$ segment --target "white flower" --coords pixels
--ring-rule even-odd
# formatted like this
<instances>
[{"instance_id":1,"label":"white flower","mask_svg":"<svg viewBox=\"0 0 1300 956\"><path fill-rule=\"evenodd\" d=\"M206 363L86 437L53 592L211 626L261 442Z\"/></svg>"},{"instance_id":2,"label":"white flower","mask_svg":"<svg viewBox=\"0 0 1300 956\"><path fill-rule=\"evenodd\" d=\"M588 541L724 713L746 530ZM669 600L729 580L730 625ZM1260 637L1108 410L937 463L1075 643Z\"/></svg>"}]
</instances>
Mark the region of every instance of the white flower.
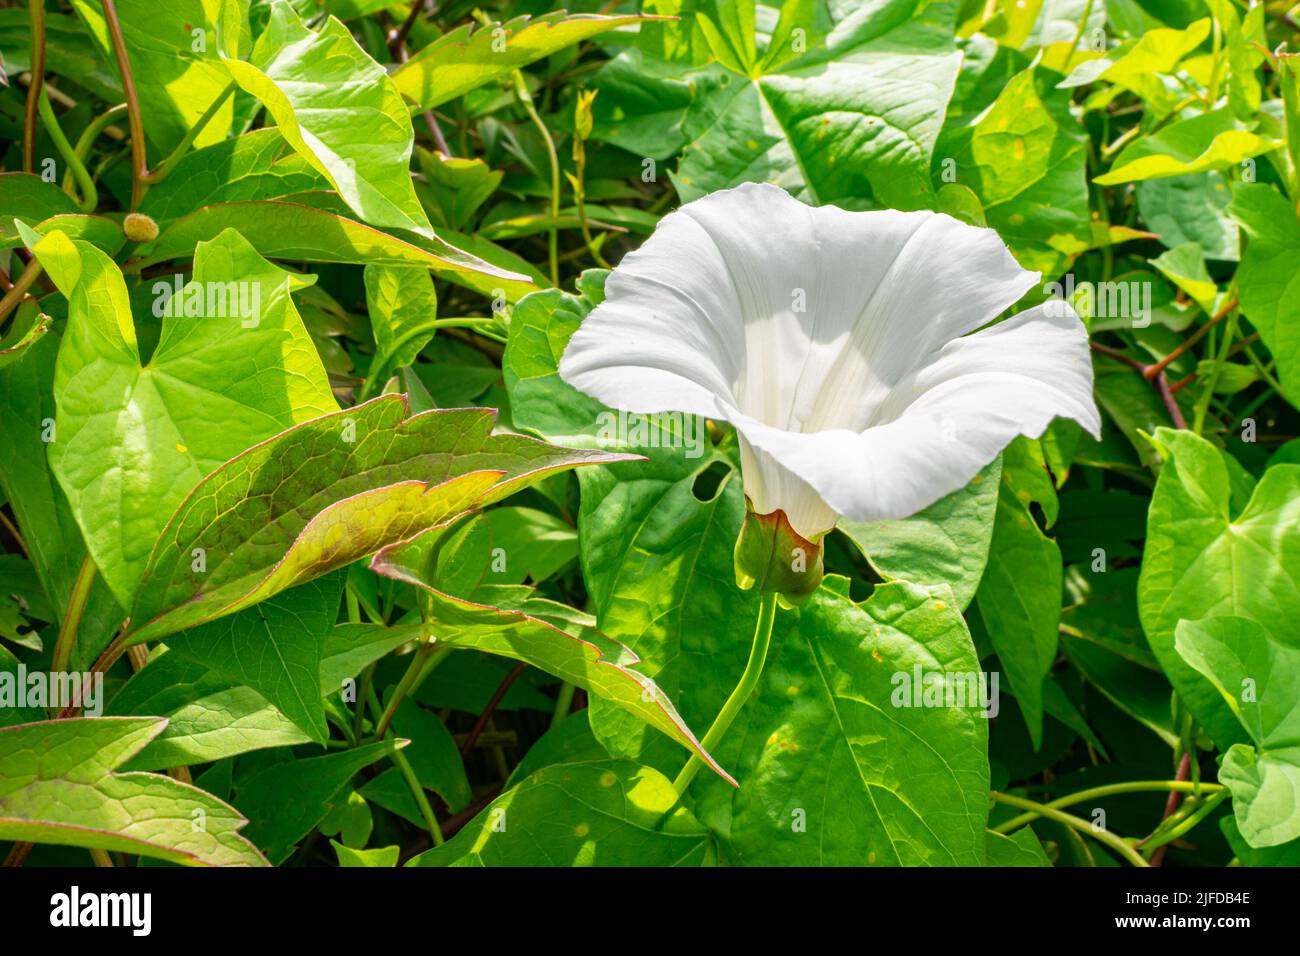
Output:
<instances>
[{"instance_id":1,"label":"white flower","mask_svg":"<svg viewBox=\"0 0 1300 956\"><path fill-rule=\"evenodd\" d=\"M976 333L1037 283L1040 275L1020 268L996 233L932 212L849 212L832 206L808 207L772 185L747 184L700 198L665 217L640 249L628 255L607 279L606 297L574 334L559 366L561 378L616 409L642 413L682 411L730 422L740 437L745 491L757 515L783 510L794 530L812 541L833 527L839 515L862 521L905 517L964 485L1017 435L1039 436L1055 416L1072 418L1096 436L1101 423L1092 395L1092 371L1085 328L1071 309L1053 300Z\"/></svg>"}]
</instances>

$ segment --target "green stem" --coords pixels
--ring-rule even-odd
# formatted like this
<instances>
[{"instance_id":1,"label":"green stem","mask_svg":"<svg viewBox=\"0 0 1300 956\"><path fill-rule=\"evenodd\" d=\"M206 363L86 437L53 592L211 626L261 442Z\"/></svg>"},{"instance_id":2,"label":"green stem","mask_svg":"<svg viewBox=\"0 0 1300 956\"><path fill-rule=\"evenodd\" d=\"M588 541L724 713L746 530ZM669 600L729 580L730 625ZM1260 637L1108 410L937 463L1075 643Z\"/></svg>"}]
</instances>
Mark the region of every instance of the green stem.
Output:
<instances>
[{"instance_id":1,"label":"green stem","mask_svg":"<svg viewBox=\"0 0 1300 956\"><path fill-rule=\"evenodd\" d=\"M1069 827L1102 843L1114 850L1135 867L1147 868L1151 865L1130 845L1124 840L1105 830L1098 830L1088 821L1032 801L997 792L990 792L990 798L996 802L1030 811L1037 815Z\"/></svg>"},{"instance_id":2,"label":"green stem","mask_svg":"<svg viewBox=\"0 0 1300 956\"><path fill-rule=\"evenodd\" d=\"M1180 838L1197 826L1224 800L1230 796L1230 792L1225 788L1211 794L1204 803L1173 826L1163 832L1153 836L1145 846L1146 850L1151 851Z\"/></svg>"},{"instance_id":3,"label":"green stem","mask_svg":"<svg viewBox=\"0 0 1300 956\"><path fill-rule=\"evenodd\" d=\"M1068 795L1043 805L1049 808L1058 809L1095 799L1116 795L1141 792L1178 792L1183 793L1216 792L1223 789L1222 785L1205 783L1199 785L1186 781L1171 780L1161 781L1152 780L1148 781L1135 781L1096 787ZM1001 834L1007 834L1033 821L1039 815L1036 810L1027 812L990 829Z\"/></svg>"},{"instance_id":4,"label":"green stem","mask_svg":"<svg viewBox=\"0 0 1300 956\"><path fill-rule=\"evenodd\" d=\"M1209 407L1220 373L1237 330L1239 312L1235 306L1229 314L1222 340L1217 354L1215 363L1205 381L1201 383L1203 390L1197 401L1194 411L1193 429L1198 436L1202 433Z\"/></svg>"},{"instance_id":5,"label":"green stem","mask_svg":"<svg viewBox=\"0 0 1300 956\"><path fill-rule=\"evenodd\" d=\"M379 719L376 728L376 739L383 739L402 701L417 688L427 674L432 672L432 667L425 669L435 651L440 653L446 649L439 645L431 642L423 645L413 654L413 658Z\"/></svg>"},{"instance_id":6,"label":"green stem","mask_svg":"<svg viewBox=\"0 0 1300 956\"><path fill-rule=\"evenodd\" d=\"M78 633L80 623L96 573L96 566L88 554L84 559L74 581L67 605L61 620L56 643L53 653L51 667L54 672L61 673L67 670Z\"/></svg>"},{"instance_id":7,"label":"green stem","mask_svg":"<svg viewBox=\"0 0 1300 956\"><path fill-rule=\"evenodd\" d=\"M1095 0L1087 0L1070 49L1067 54L1064 72L1068 73L1078 49L1079 43L1087 29L1087 25L1093 9Z\"/></svg>"},{"instance_id":8,"label":"green stem","mask_svg":"<svg viewBox=\"0 0 1300 956\"><path fill-rule=\"evenodd\" d=\"M762 595L759 613L749 658L741 678L701 742L701 750L710 752L724 736L745 703L753 692L761 675L770 643L777 607L777 594L773 592ZM674 788L679 795L683 794L705 762L694 752L674 782Z\"/></svg>"},{"instance_id":9,"label":"green stem","mask_svg":"<svg viewBox=\"0 0 1300 956\"><path fill-rule=\"evenodd\" d=\"M174 168L177 163L183 158L198 136L212 120L224 104L236 92L237 84L231 82L213 101L206 110L195 122L175 149L153 170L143 176L144 183L155 184L163 180Z\"/></svg>"},{"instance_id":10,"label":"green stem","mask_svg":"<svg viewBox=\"0 0 1300 956\"><path fill-rule=\"evenodd\" d=\"M98 204L97 190L89 174L64 134L54 113L46 92L42 89L38 102L38 107L41 120L59 152L68 164L82 193L80 206L84 212L92 212Z\"/></svg>"},{"instance_id":11,"label":"green stem","mask_svg":"<svg viewBox=\"0 0 1300 956\"><path fill-rule=\"evenodd\" d=\"M390 756L400 771L420 809L423 818L435 846L443 845L444 838L431 805L428 800L423 786L419 781L407 759L400 750L394 750ZM372 712L382 722L378 697L372 686L368 691L368 699Z\"/></svg>"},{"instance_id":12,"label":"green stem","mask_svg":"<svg viewBox=\"0 0 1300 956\"><path fill-rule=\"evenodd\" d=\"M551 281L554 287L559 287L558 254L558 224L560 204L561 184L560 166L554 141L547 127L536 110L531 93L528 90L521 71L514 72L514 86L521 103L533 124L538 130L546 146L551 170L550 225L548 232L548 250Z\"/></svg>"},{"instance_id":13,"label":"green stem","mask_svg":"<svg viewBox=\"0 0 1300 956\"><path fill-rule=\"evenodd\" d=\"M78 139L74 149L74 153L79 161L84 162L90 151L91 147L100 134L114 122L127 108L125 104L117 104L95 118L86 128ZM74 195L72 170L64 179L63 189L69 196ZM97 175L92 173L91 177L92 181L97 179Z\"/></svg>"},{"instance_id":14,"label":"green stem","mask_svg":"<svg viewBox=\"0 0 1300 956\"><path fill-rule=\"evenodd\" d=\"M576 686L568 682L563 683L557 696L556 704L550 726L554 728L568 716L576 690Z\"/></svg>"}]
</instances>

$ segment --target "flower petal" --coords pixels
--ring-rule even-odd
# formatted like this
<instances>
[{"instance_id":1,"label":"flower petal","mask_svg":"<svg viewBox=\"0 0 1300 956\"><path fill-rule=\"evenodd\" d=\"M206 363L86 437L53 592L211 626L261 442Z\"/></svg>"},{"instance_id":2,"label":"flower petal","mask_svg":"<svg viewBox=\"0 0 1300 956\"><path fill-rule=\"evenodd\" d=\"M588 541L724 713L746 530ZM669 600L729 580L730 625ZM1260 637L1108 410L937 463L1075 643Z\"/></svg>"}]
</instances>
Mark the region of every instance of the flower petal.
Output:
<instances>
[{"instance_id":1,"label":"flower petal","mask_svg":"<svg viewBox=\"0 0 1300 956\"><path fill-rule=\"evenodd\" d=\"M574 336L559 368L562 378L613 407L640 412L682 410L730 420L727 405L764 424L792 430L865 429L893 386L947 341L988 323L1036 282L1039 275L1020 269L996 234L932 212L850 212L831 206L811 208L773 185L750 183L708 195L665 217L640 249L624 258L607 282L606 297Z\"/></svg>"},{"instance_id":2,"label":"flower petal","mask_svg":"<svg viewBox=\"0 0 1300 956\"><path fill-rule=\"evenodd\" d=\"M911 514L963 486L1017 435L1039 436L1055 416L1073 419L1095 436L1101 423L1092 396L1092 374L1085 328L1069 307L1054 301L1023 312L991 328L949 343L899 385L880 410L887 421L857 434L843 428L809 433L785 432L754 421L734 422L754 454L765 485L776 470L785 469L821 496L828 512L860 520L897 519ZM827 528L808 525L791 514L791 524L807 538ZM801 502L800 509L817 518L815 510Z\"/></svg>"}]
</instances>

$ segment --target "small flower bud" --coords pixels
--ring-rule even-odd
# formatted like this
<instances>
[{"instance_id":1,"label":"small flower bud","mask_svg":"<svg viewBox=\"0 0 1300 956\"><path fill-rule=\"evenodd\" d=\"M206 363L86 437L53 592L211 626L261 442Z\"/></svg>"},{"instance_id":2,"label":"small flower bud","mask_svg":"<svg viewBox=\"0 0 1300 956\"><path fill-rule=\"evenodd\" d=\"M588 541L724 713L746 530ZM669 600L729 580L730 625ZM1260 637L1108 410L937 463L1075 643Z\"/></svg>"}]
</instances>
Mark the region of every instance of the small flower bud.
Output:
<instances>
[{"instance_id":1,"label":"small flower bud","mask_svg":"<svg viewBox=\"0 0 1300 956\"><path fill-rule=\"evenodd\" d=\"M157 224L151 217L138 213L129 213L123 221L123 231L127 238L136 242L150 242L157 238L159 231Z\"/></svg>"}]
</instances>

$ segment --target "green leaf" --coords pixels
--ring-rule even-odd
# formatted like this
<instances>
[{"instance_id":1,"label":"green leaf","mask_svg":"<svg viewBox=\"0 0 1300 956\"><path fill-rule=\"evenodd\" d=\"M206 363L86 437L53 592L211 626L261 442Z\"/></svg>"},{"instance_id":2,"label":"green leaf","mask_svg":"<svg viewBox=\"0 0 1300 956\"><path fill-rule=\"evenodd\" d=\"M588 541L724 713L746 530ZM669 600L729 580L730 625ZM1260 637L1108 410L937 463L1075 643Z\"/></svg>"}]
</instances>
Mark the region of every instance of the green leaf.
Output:
<instances>
[{"instance_id":1,"label":"green leaf","mask_svg":"<svg viewBox=\"0 0 1300 956\"><path fill-rule=\"evenodd\" d=\"M271 765L237 782L234 803L249 817L248 838L264 848L269 859L277 864L287 857L295 844L309 833L330 811L338 794L360 770L406 746L407 740L389 739L322 756L291 760Z\"/></svg>"},{"instance_id":2,"label":"green leaf","mask_svg":"<svg viewBox=\"0 0 1300 956\"><path fill-rule=\"evenodd\" d=\"M493 548L499 549L505 566L501 583L510 584L523 583L527 578L536 584L549 578L578 558L578 532L568 523L546 512L524 507L498 507L485 512L483 517L490 530Z\"/></svg>"},{"instance_id":3,"label":"green leaf","mask_svg":"<svg viewBox=\"0 0 1300 956\"><path fill-rule=\"evenodd\" d=\"M7 334L0 341L0 369L18 360L49 331L52 321L51 317L42 313L31 301L23 303L16 311L14 319Z\"/></svg>"},{"instance_id":4,"label":"green leaf","mask_svg":"<svg viewBox=\"0 0 1300 956\"><path fill-rule=\"evenodd\" d=\"M328 736L320 680L322 640L336 622L344 578L337 573L284 592L243 611L191 629L170 641L172 651L207 665L218 674L258 692L317 743L324 743Z\"/></svg>"},{"instance_id":5,"label":"green leaf","mask_svg":"<svg viewBox=\"0 0 1300 956\"><path fill-rule=\"evenodd\" d=\"M1208 259L1236 261L1239 255L1239 232L1237 223L1228 213L1228 205L1233 197L1223 173L1209 171L1204 173L1141 181L1137 188L1138 207L1149 228L1160 235L1161 241L1166 247L1172 248L1191 242L1198 244Z\"/></svg>"},{"instance_id":6,"label":"green leaf","mask_svg":"<svg viewBox=\"0 0 1300 956\"><path fill-rule=\"evenodd\" d=\"M1173 123L1130 144L1116 158L1110 172L1093 179L1099 185L1112 185L1149 179L1186 175L1214 169L1222 170L1279 147L1280 142L1240 128L1229 110L1219 109Z\"/></svg>"},{"instance_id":7,"label":"green leaf","mask_svg":"<svg viewBox=\"0 0 1300 956\"><path fill-rule=\"evenodd\" d=\"M167 721L159 718L78 718L33 723L0 729L0 839L79 846L144 855L182 864L220 866L264 866L268 864L251 842L238 832L247 822L236 810L197 788L161 775L113 772L161 732Z\"/></svg>"},{"instance_id":8,"label":"green leaf","mask_svg":"<svg viewBox=\"0 0 1300 956\"><path fill-rule=\"evenodd\" d=\"M1012 690L1020 704L1035 749L1041 744L1044 681L1056 655L1062 588L1062 562L1057 544L1042 533L1027 505L1011 484L1015 474L1005 462L987 567L977 595L978 609Z\"/></svg>"},{"instance_id":9,"label":"green leaf","mask_svg":"<svg viewBox=\"0 0 1300 956\"><path fill-rule=\"evenodd\" d=\"M202 207L222 203L266 200L327 188L329 184L305 158L295 154L276 128L263 128L187 153L162 181L151 186L138 211L151 217L162 227Z\"/></svg>"},{"instance_id":10,"label":"green leaf","mask_svg":"<svg viewBox=\"0 0 1300 956\"><path fill-rule=\"evenodd\" d=\"M1034 833L1029 827L1025 827L1009 835L1005 835L991 831L987 831L986 865L996 867L1050 867L1051 863Z\"/></svg>"},{"instance_id":11,"label":"green leaf","mask_svg":"<svg viewBox=\"0 0 1300 956\"><path fill-rule=\"evenodd\" d=\"M1185 293L1209 316L1215 314L1219 289L1209 274L1201 247L1193 242L1172 248L1151 261L1151 265Z\"/></svg>"},{"instance_id":12,"label":"green leaf","mask_svg":"<svg viewBox=\"0 0 1300 956\"><path fill-rule=\"evenodd\" d=\"M1175 651L1175 630L1180 620L1196 620L1211 615L1229 615L1254 620L1289 647L1297 643L1293 623L1300 615L1300 465L1282 464L1269 467L1255 488L1232 458L1189 431L1159 429L1154 440L1165 459L1149 511L1147 540L1139 583L1139 610L1151 649L1190 711L1222 748L1244 739L1237 720L1216 689Z\"/></svg>"},{"instance_id":13,"label":"green leaf","mask_svg":"<svg viewBox=\"0 0 1300 956\"><path fill-rule=\"evenodd\" d=\"M17 245L22 242L13 221L18 218L29 227L58 214L75 214L81 211L74 200L54 183L46 181L36 174L21 172L0 172L0 246Z\"/></svg>"},{"instance_id":14,"label":"green leaf","mask_svg":"<svg viewBox=\"0 0 1300 956\"><path fill-rule=\"evenodd\" d=\"M20 527L44 594L49 598L54 621L61 620L86 553L82 535L65 496L47 462L48 441L56 414L53 385L59 340L58 326L23 353L19 360L0 368L0 417L5 423L6 451L0 458L0 488ZM72 659L77 670L86 667L104 647L125 616L99 574L92 585Z\"/></svg>"},{"instance_id":15,"label":"green leaf","mask_svg":"<svg viewBox=\"0 0 1300 956\"><path fill-rule=\"evenodd\" d=\"M254 750L308 743L311 738L258 693L179 653L168 652L152 656L147 666L131 677L108 704L107 713L116 716L161 716L167 718L166 729L152 740L125 765L129 770L162 770L214 761Z\"/></svg>"},{"instance_id":16,"label":"green leaf","mask_svg":"<svg viewBox=\"0 0 1300 956\"><path fill-rule=\"evenodd\" d=\"M499 287L512 300L536 289L531 279L509 267L499 267L439 239L429 239L412 234L402 239L327 210L281 200L220 203L198 209L165 227L156 241L141 250L140 269L170 260L190 256L195 246L235 227L264 257L297 261L402 266L420 265L446 274L448 278L492 296Z\"/></svg>"},{"instance_id":17,"label":"green leaf","mask_svg":"<svg viewBox=\"0 0 1300 956\"><path fill-rule=\"evenodd\" d=\"M445 575L437 573L443 536L432 530L380 551L371 563L372 571L419 587L424 595L431 631L442 645L480 650L526 662L610 702L674 740L697 755L722 776L727 776L701 745L675 709L669 695L637 669L638 655L599 632L589 616L549 601L532 597L529 589L488 584L475 586L464 598L443 591ZM472 571L475 562L462 550L450 564L476 584L482 577Z\"/></svg>"},{"instance_id":18,"label":"green leaf","mask_svg":"<svg viewBox=\"0 0 1300 956\"><path fill-rule=\"evenodd\" d=\"M364 271L366 303L376 344L376 352L368 377L371 387L380 387L396 370L412 364L437 331L437 299L432 280L425 268L367 265Z\"/></svg>"},{"instance_id":19,"label":"green leaf","mask_svg":"<svg viewBox=\"0 0 1300 956\"><path fill-rule=\"evenodd\" d=\"M196 249L194 281L176 296L169 281L154 282L155 313L168 312L153 356L143 366L126 286L115 264L100 250L55 232L36 244L33 251L69 302L69 320L56 367L57 437L49 449L50 465L58 477L99 570L121 604L129 605L154 539L190 487L223 461L289 426L337 408L322 365L289 295L291 275L263 260L237 232L227 231Z\"/></svg>"},{"instance_id":20,"label":"green leaf","mask_svg":"<svg viewBox=\"0 0 1300 956\"><path fill-rule=\"evenodd\" d=\"M396 69L393 76L397 89L420 110L436 107L480 86L506 76L512 71L606 31L643 22L652 19L638 15L601 16L586 14L566 15L562 10L535 18L524 16L490 26L467 24L450 31L425 47Z\"/></svg>"},{"instance_id":21,"label":"green leaf","mask_svg":"<svg viewBox=\"0 0 1300 956\"><path fill-rule=\"evenodd\" d=\"M1278 846L1300 837L1300 650L1280 644L1257 622L1239 617L1219 616L1178 622L1174 646L1180 657L1210 681L1256 745L1235 744L1224 753L1219 777L1232 790L1234 811L1240 834L1253 847Z\"/></svg>"},{"instance_id":22,"label":"green leaf","mask_svg":"<svg viewBox=\"0 0 1300 956\"><path fill-rule=\"evenodd\" d=\"M964 487L906 519L872 523L841 521L838 527L855 542L877 571L888 580L901 579L928 585L946 584L951 587L960 607L965 608L974 596L984 573L993 532L1002 465L999 458L986 467Z\"/></svg>"},{"instance_id":23,"label":"green leaf","mask_svg":"<svg viewBox=\"0 0 1300 956\"><path fill-rule=\"evenodd\" d=\"M1242 311L1255 327L1276 361L1278 378L1289 401L1300 409L1300 277L1295 268L1296 257L1300 254L1300 222L1290 204L1279 192L1264 184L1243 184L1236 188L1229 211L1249 236L1237 276Z\"/></svg>"},{"instance_id":24,"label":"green leaf","mask_svg":"<svg viewBox=\"0 0 1300 956\"><path fill-rule=\"evenodd\" d=\"M118 0L116 7L138 96L146 136L160 157L169 154L226 89L230 80L217 55L218 14L223 4L210 0L177 0L169 3L166 16L160 16L157 5L149 0ZM237 124L249 120L249 109L232 98L223 103L194 141L200 147L223 140ZM108 63L116 63L101 5L87 0L74 0L73 5ZM120 102L123 95L119 91L109 102ZM116 67L110 67L116 81Z\"/></svg>"},{"instance_id":25,"label":"green leaf","mask_svg":"<svg viewBox=\"0 0 1300 956\"><path fill-rule=\"evenodd\" d=\"M1053 86L1053 73L1031 66L1008 81L991 106L966 126L945 132L936 154L953 160L956 181L971 188L982 202L987 223L998 231L1024 266L1051 275L1058 274L1071 257L1091 246L1086 178L1086 135L1070 112L1070 94Z\"/></svg>"},{"instance_id":26,"label":"green leaf","mask_svg":"<svg viewBox=\"0 0 1300 956\"><path fill-rule=\"evenodd\" d=\"M312 739L256 691L180 653L153 654L148 665L131 677L107 705L112 715L159 715L168 717L167 728L126 765L131 770L154 770L209 762L255 750L307 743ZM339 692L345 680L355 678L359 672L409 638L399 630L376 625L344 625L333 627L321 641L319 685L325 697Z\"/></svg>"},{"instance_id":27,"label":"green leaf","mask_svg":"<svg viewBox=\"0 0 1300 956\"><path fill-rule=\"evenodd\" d=\"M929 204L931 158L962 57L952 47L951 32L923 33L906 24L891 32L913 5L890 1L863 10L862 18L850 11L836 23L836 44L763 70L732 61L728 70L716 66L702 82L681 127L689 142L673 179L683 202L746 181L771 181L812 204L843 203L874 197L878 205L915 208ZM726 33L729 41L753 48L753 36L741 36L737 25Z\"/></svg>"},{"instance_id":28,"label":"green leaf","mask_svg":"<svg viewBox=\"0 0 1300 956\"><path fill-rule=\"evenodd\" d=\"M1121 86L1145 98L1160 97L1160 79L1153 74L1173 74L1181 60L1199 48L1212 31L1210 18L1203 18L1182 29L1154 29L1107 52L1104 56L1080 62L1058 86L1064 89L1072 89L1102 80Z\"/></svg>"},{"instance_id":29,"label":"green leaf","mask_svg":"<svg viewBox=\"0 0 1300 956\"><path fill-rule=\"evenodd\" d=\"M469 224L477 209L496 191L504 175L503 171L491 169L482 159L449 157L417 147L416 154L425 182L416 184L417 193L437 226L459 231Z\"/></svg>"},{"instance_id":30,"label":"green leaf","mask_svg":"<svg viewBox=\"0 0 1300 956\"><path fill-rule=\"evenodd\" d=\"M159 537L132 610L133 625L127 644L152 640L241 609L461 514L494 502L553 473L584 464L621 460L624 456L564 449L517 435L491 433L496 416L492 409L436 410L408 417L404 396L390 395L295 426L231 459L195 487ZM191 557L200 551L206 556L203 570L196 570Z\"/></svg>"},{"instance_id":31,"label":"green leaf","mask_svg":"<svg viewBox=\"0 0 1300 956\"><path fill-rule=\"evenodd\" d=\"M620 759L555 765L538 771L492 802L484 811L451 840L410 860L408 866L702 866L714 862L713 836L679 802L670 782L655 770Z\"/></svg>"},{"instance_id":32,"label":"green leaf","mask_svg":"<svg viewBox=\"0 0 1300 956\"><path fill-rule=\"evenodd\" d=\"M975 698L944 700L942 684L948 677L978 686L979 664L969 633L947 587L927 588L901 581L878 586L869 601L857 606L847 598L847 580L833 578L795 611L778 613L777 628L758 690L741 711L719 750L741 782L738 791L713 782L695 786L697 816L720 835L727 862L736 865L983 865L988 801L987 720ZM938 681L938 699L925 700L923 688Z\"/></svg>"},{"instance_id":33,"label":"green leaf","mask_svg":"<svg viewBox=\"0 0 1300 956\"><path fill-rule=\"evenodd\" d=\"M472 795L464 764L454 739L438 716L422 708L409 698L398 709L392 723L393 732L399 737L410 740L410 745L404 754L422 787L436 792L453 812L457 812L469 805Z\"/></svg>"},{"instance_id":34,"label":"green leaf","mask_svg":"<svg viewBox=\"0 0 1300 956\"><path fill-rule=\"evenodd\" d=\"M400 854L400 846L396 845L381 848L363 849L352 849L334 840L330 840L331 846L335 849L340 867L396 867Z\"/></svg>"},{"instance_id":35,"label":"green leaf","mask_svg":"<svg viewBox=\"0 0 1300 956\"><path fill-rule=\"evenodd\" d=\"M433 239L433 230L416 196L409 169L414 136L408 111L392 78L362 48L342 22L331 16L319 31L309 30L286 0L276 0L271 6L270 20L256 42L249 61L226 58L224 64L240 87L258 99L273 117L282 136L325 177L361 219L375 226L408 229Z\"/></svg>"}]
</instances>

